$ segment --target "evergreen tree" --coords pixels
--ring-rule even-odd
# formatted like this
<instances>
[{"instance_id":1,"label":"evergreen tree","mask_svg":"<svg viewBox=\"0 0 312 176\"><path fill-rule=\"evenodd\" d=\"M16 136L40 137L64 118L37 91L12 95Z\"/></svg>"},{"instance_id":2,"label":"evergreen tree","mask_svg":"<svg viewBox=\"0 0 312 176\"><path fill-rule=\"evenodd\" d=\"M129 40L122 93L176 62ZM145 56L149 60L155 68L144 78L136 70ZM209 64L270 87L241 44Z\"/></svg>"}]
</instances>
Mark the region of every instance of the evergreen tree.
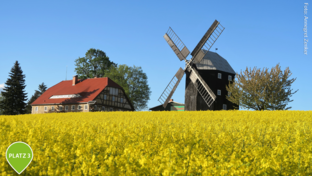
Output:
<instances>
[{"instance_id":1,"label":"evergreen tree","mask_svg":"<svg viewBox=\"0 0 312 176\"><path fill-rule=\"evenodd\" d=\"M26 105L25 101L27 100L25 90L24 90L26 86L25 83L25 76L22 71L20 66L19 65L18 61L16 61L15 64L11 70L9 77L5 84L6 84L5 88L4 88L2 93L3 99L0 103L0 107L3 111L2 110L3 115L13 115L24 114L26 109Z\"/></svg>"},{"instance_id":2,"label":"evergreen tree","mask_svg":"<svg viewBox=\"0 0 312 176\"><path fill-rule=\"evenodd\" d=\"M47 90L47 86L46 85L45 86L43 82L41 85L40 83L38 90L39 88L39 96L40 96Z\"/></svg>"},{"instance_id":3,"label":"evergreen tree","mask_svg":"<svg viewBox=\"0 0 312 176\"><path fill-rule=\"evenodd\" d=\"M2 100L3 101L4 98L3 97L1 91L0 94L0 104ZM0 108L0 115L2 115L3 110Z\"/></svg>"},{"instance_id":4,"label":"evergreen tree","mask_svg":"<svg viewBox=\"0 0 312 176\"><path fill-rule=\"evenodd\" d=\"M47 90L47 86L43 83L41 84L40 84L38 89L40 90L35 90L35 92L29 100L26 107L26 112L27 114L31 114L32 108L31 104L38 98Z\"/></svg>"}]
</instances>

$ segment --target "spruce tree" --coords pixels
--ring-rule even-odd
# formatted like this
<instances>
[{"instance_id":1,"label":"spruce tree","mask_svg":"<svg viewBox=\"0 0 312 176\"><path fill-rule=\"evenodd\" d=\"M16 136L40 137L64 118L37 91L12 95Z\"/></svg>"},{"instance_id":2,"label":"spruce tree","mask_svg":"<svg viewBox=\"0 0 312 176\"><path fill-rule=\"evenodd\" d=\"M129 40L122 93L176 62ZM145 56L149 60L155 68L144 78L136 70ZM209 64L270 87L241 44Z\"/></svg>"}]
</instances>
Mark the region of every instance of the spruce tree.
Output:
<instances>
[{"instance_id":1,"label":"spruce tree","mask_svg":"<svg viewBox=\"0 0 312 176\"><path fill-rule=\"evenodd\" d=\"M32 104L39 96L39 91L35 90L34 96L33 94L32 96L27 103L26 108L26 112L25 113L27 114L31 114L32 110L31 102Z\"/></svg>"},{"instance_id":2,"label":"spruce tree","mask_svg":"<svg viewBox=\"0 0 312 176\"><path fill-rule=\"evenodd\" d=\"M3 101L4 98L3 97L1 91L0 94L0 104L2 100ZM3 111L0 107L0 115L2 115L2 111Z\"/></svg>"},{"instance_id":3,"label":"spruce tree","mask_svg":"<svg viewBox=\"0 0 312 176\"><path fill-rule=\"evenodd\" d=\"M2 93L3 99L0 103L0 109L3 109L2 114L5 115L12 115L25 114L26 102L25 104L27 94L24 89L25 89L26 85L25 84L25 76L22 71L20 66L19 65L18 61L16 61L15 64L11 70L10 74L9 72L9 77L5 84L6 85Z\"/></svg>"},{"instance_id":4,"label":"spruce tree","mask_svg":"<svg viewBox=\"0 0 312 176\"><path fill-rule=\"evenodd\" d=\"M35 92L29 100L26 107L26 112L27 114L31 114L32 110L32 108L31 104L38 98L47 90L47 86L43 83L41 84L40 84L38 89L40 90L35 90Z\"/></svg>"},{"instance_id":5,"label":"spruce tree","mask_svg":"<svg viewBox=\"0 0 312 176\"><path fill-rule=\"evenodd\" d=\"M39 91L39 96L40 96L47 90L47 86L43 83L41 84L40 84L38 89Z\"/></svg>"}]
</instances>

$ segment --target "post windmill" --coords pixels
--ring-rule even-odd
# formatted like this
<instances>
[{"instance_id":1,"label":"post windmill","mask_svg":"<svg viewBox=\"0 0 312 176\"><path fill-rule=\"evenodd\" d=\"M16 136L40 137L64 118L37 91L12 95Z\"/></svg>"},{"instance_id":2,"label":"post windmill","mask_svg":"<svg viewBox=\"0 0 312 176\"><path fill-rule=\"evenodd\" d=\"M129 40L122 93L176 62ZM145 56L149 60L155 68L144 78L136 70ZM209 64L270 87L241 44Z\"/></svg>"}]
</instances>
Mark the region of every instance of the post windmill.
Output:
<instances>
[{"instance_id":1,"label":"post windmill","mask_svg":"<svg viewBox=\"0 0 312 176\"><path fill-rule=\"evenodd\" d=\"M186 59L190 52L181 40L170 27L164 37L167 42L180 60L180 61L185 60L186 66L184 69L180 68L171 80L161 95L158 100L163 106L165 108L175 91L185 72L186 74L185 107L185 110L205 110L209 109L213 110L222 109L220 106L231 108L232 104L228 101L225 105L225 95L222 99L216 96L215 92L221 93L221 88L225 93L225 84L229 82L226 79L210 82L217 73L219 80L221 72L222 73L229 76L228 78L234 78L235 72L227 62L227 61L217 54L209 51L223 31L225 29L216 19L192 52L192 58L189 60ZM214 106L216 99L220 99L218 106ZM218 86L213 85L217 82L219 82ZM202 71L198 69L202 67Z\"/></svg>"}]
</instances>

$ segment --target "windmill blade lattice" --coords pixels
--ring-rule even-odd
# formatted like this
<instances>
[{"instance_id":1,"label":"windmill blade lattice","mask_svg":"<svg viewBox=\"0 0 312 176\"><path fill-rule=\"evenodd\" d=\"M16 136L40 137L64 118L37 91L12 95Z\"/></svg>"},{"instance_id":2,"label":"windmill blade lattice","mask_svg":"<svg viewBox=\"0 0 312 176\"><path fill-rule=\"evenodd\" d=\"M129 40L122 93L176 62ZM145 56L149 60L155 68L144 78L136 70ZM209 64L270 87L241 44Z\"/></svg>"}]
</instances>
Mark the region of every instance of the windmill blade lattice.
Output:
<instances>
[{"instance_id":1,"label":"windmill blade lattice","mask_svg":"<svg viewBox=\"0 0 312 176\"><path fill-rule=\"evenodd\" d=\"M216 20L214 22L205 34L192 52L191 54L193 57L190 62L192 62L199 63L210 49L221 34L225 28ZM206 51L203 51L204 50Z\"/></svg>"},{"instance_id":2,"label":"windmill blade lattice","mask_svg":"<svg viewBox=\"0 0 312 176\"><path fill-rule=\"evenodd\" d=\"M190 75L190 78L197 90L204 100L208 106L209 108L215 100L216 98L216 96L206 83L195 69L191 68L190 68L192 71Z\"/></svg>"},{"instance_id":3,"label":"windmill blade lattice","mask_svg":"<svg viewBox=\"0 0 312 176\"><path fill-rule=\"evenodd\" d=\"M170 26L167 32L164 36L165 39L169 45L178 57L181 60L179 61L185 60L187 56L188 56L190 52L187 48L182 41L171 28Z\"/></svg>"},{"instance_id":4,"label":"windmill blade lattice","mask_svg":"<svg viewBox=\"0 0 312 176\"><path fill-rule=\"evenodd\" d=\"M169 83L164 91L159 98L158 101L163 104L163 106L165 109L167 105L172 96L180 82L184 74L184 70L181 68L180 67L178 71Z\"/></svg>"},{"instance_id":5,"label":"windmill blade lattice","mask_svg":"<svg viewBox=\"0 0 312 176\"><path fill-rule=\"evenodd\" d=\"M186 58L190 52L181 40L176 34L170 27L166 34L163 36L169 45L181 61L184 60L186 63L186 68L183 70L181 67L176 74L169 83L164 91L159 98L158 101L163 104L164 109L165 108L180 82L186 69L190 74L190 78L195 87L204 100L206 104L210 107L216 99L216 96L199 74L193 67L193 63L199 63L210 49L224 30L224 28L216 19L214 22L191 53L192 57L190 61L186 60Z\"/></svg>"}]
</instances>

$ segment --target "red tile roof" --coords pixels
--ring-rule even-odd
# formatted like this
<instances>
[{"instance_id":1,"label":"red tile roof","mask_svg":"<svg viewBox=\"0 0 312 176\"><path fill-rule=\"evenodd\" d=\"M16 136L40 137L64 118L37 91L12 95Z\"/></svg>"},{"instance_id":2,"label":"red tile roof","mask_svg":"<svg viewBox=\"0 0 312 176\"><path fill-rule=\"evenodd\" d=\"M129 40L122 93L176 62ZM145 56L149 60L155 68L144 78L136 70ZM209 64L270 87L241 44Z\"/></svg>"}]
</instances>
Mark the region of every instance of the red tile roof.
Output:
<instances>
[{"instance_id":1,"label":"red tile roof","mask_svg":"<svg viewBox=\"0 0 312 176\"><path fill-rule=\"evenodd\" d=\"M85 103L91 101L93 101L102 91L106 86L118 88L122 89L124 92L123 88L113 81L107 77L103 77L105 78L101 78L83 79L85 80L78 79L78 83L77 84L73 86L72 84L73 80L69 80L63 81L53 86L44 92L39 98L34 101L31 105L50 104L54 104L65 103L63 104L72 103ZM82 96L78 98L67 98L49 99L51 96L56 95L68 95L71 94L79 94Z\"/></svg>"}]
</instances>

